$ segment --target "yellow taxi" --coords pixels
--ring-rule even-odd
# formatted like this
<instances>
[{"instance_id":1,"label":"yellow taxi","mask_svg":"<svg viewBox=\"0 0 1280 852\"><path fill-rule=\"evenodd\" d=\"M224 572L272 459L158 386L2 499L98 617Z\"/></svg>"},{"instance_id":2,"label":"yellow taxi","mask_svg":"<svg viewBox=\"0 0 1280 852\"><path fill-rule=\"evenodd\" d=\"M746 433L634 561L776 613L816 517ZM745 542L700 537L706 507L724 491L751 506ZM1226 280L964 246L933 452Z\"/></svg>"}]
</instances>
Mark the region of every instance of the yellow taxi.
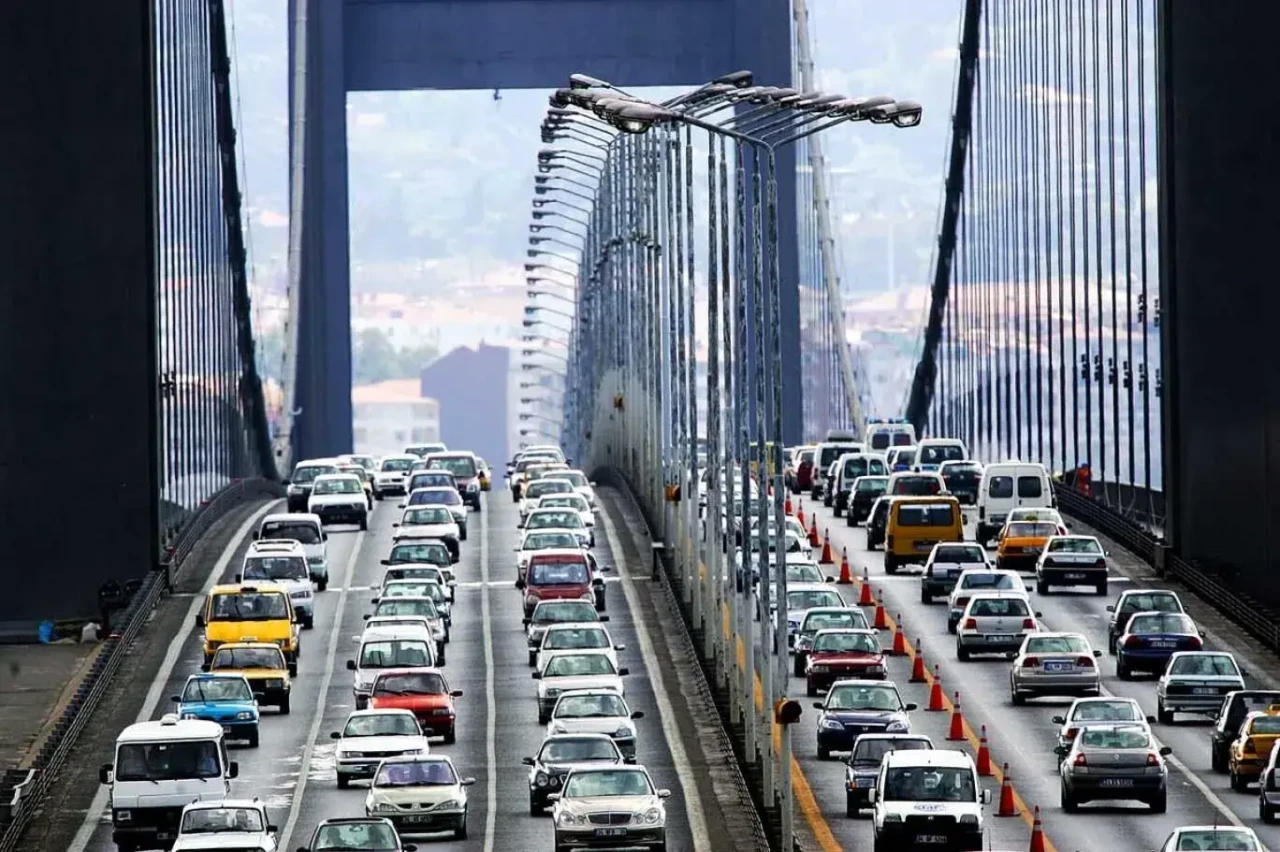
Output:
<instances>
[{"instance_id":1,"label":"yellow taxi","mask_svg":"<svg viewBox=\"0 0 1280 852\"><path fill-rule=\"evenodd\" d=\"M296 676L299 650L299 617L292 605L287 587L274 583L217 585L210 591L203 610L197 617L197 625L204 628L204 663L209 664L218 648L229 643L264 643L276 645L283 653L290 675Z\"/></svg>"},{"instance_id":2,"label":"yellow taxi","mask_svg":"<svg viewBox=\"0 0 1280 852\"><path fill-rule=\"evenodd\" d=\"M259 705L278 707L282 716L290 713L291 679L289 669L283 653L278 645L262 642L232 642L221 645L214 653L211 661L202 667L203 671L224 674L237 674L245 677Z\"/></svg>"},{"instance_id":3,"label":"yellow taxi","mask_svg":"<svg viewBox=\"0 0 1280 852\"><path fill-rule=\"evenodd\" d=\"M1058 525L1051 521L1041 521L1020 520L1007 523L1001 531L998 538L996 569L1032 571L1049 538L1060 533Z\"/></svg>"},{"instance_id":4,"label":"yellow taxi","mask_svg":"<svg viewBox=\"0 0 1280 852\"><path fill-rule=\"evenodd\" d=\"M476 459L478 471L478 478L480 487L482 491L491 491L491 473L486 461L482 458L478 457Z\"/></svg>"},{"instance_id":5,"label":"yellow taxi","mask_svg":"<svg viewBox=\"0 0 1280 852\"><path fill-rule=\"evenodd\" d=\"M884 552L884 565L886 573L892 574L905 564L925 564L934 546L940 542L963 542L963 515L957 498L948 494L928 497L896 497L889 506L885 531Z\"/></svg>"},{"instance_id":6,"label":"yellow taxi","mask_svg":"<svg viewBox=\"0 0 1280 852\"><path fill-rule=\"evenodd\" d=\"M1258 780L1280 735L1280 704L1272 704L1266 710L1251 712L1242 723L1239 736L1231 746L1229 754L1229 770L1232 789L1238 792L1245 792L1248 783Z\"/></svg>"}]
</instances>

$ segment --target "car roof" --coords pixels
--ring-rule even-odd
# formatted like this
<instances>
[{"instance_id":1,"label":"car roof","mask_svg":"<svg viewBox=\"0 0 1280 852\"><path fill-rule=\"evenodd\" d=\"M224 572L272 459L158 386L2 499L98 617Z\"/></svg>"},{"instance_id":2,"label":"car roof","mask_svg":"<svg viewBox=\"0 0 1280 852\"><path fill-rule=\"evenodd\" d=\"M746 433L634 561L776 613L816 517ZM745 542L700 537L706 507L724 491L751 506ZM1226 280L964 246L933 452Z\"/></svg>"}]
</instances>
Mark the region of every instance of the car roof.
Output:
<instances>
[{"instance_id":1,"label":"car roof","mask_svg":"<svg viewBox=\"0 0 1280 852\"><path fill-rule=\"evenodd\" d=\"M557 631L566 631L576 629L586 629L591 628L607 630L602 622L592 621L587 621L583 622L557 622L548 627L548 632ZM573 649L550 649L560 651Z\"/></svg>"},{"instance_id":2,"label":"car roof","mask_svg":"<svg viewBox=\"0 0 1280 852\"><path fill-rule=\"evenodd\" d=\"M219 645L215 652L227 649L269 649L283 652L278 645L268 642L227 642Z\"/></svg>"},{"instance_id":3,"label":"car roof","mask_svg":"<svg viewBox=\"0 0 1280 852\"><path fill-rule=\"evenodd\" d=\"M815 635L815 640L826 635L847 634L861 634L871 636L878 636L873 630L862 628L822 628Z\"/></svg>"},{"instance_id":4,"label":"car roof","mask_svg":"<svg viewBox=\"0 0 1280 852\"><path fill-rule=\"evenodd\" d=\"M273 522L306 522L310 523L321 524L319 516L313 513L275 513L266 515L260 523L265 524Z\"/></svg>"},{"instance_id":5,"label":"car roof","mask_svg":"<svg viewBox=\"0 0 1280 852\"><path fill-rule=\"evenodd\" d=\"M416 717L412 710L400 708L367 708L369 709L351 711L348 716L348 720L357 717L363 717L381 715L391 715Z\"/></svg>"},{"instance_id":6,"label":"car roof","mask_svg":"<svg viewBox=\"0 0 1280 852\"><path fill-rule=\"evenodd\" d=\"M583 739L596 740L606 740L613 744L613 738L608 734L602 733L580 732L578 733L562 733L552 734L545 737L541 745L545 745L547 742L564 740L568 739L579 740ZM617 695L617 693L611 690L573 690L569 692L594 692L607 693L613 695Z\"/></svg>"},{"instance_id":7,"label":"car roof","mask_svg":"<svg viewBox=\"0 0 1280 852\"><path fill-rule=\"evenodd\" d=\"M869 687L887 687L899 691L896 682L892 680L875 680L860 678L841 678L832 683L832 689L842 686Z\"/></svg>"},{"instance_id":8,"label":"car roof","mask_svg":"<svg viewBox=\"0 0 1280 852\"><path fill-rule=\"evenodd\" d=\"M262 811L266 811L266 804L260 799L255 797L251 799L234 799L230 798L220 799L194 800L183 807L184 812L203 809L250 809Z\"/></svg>"},{"instance_id":9,"label":"car roof","mask_svg":"<svg viewBox=\"0 0 1280 852\"><path fill-rule=\"evenodd\" d=\"M531 560L535 558L540 559L547 556L566 556L581 557L584 562L586 561L586 552L584 549L562 548L548 548L539 550L532 552Z\"/></svg>"},{"instance_id":10,"label":"car roof","mask_svg":"<svg viewBox=\"0 0 1280 852\"><path fill-rule=\"evenodd\" d=\"M189 675L187 682L199 680L214 680L219 679L247 681L244 675L227 672L199 672Z\"/></svg>"},{"instance_id":11,"label":"car roof","mask_svg":"<svg viewBox=\"0 0 1280 852\"><path fill-rule=\"evenodd\" d=\"M965 752L951 749L928 749L922 750L893 751L885 756L884 761L889 767L930 767L934 766L945 767L965 768L974 766L972 758Z\"/></svg>"},{"instance_id":12,"label":"car roof","mask_svg":"<svg viewBox=\"0 0 1280 852\"><path fill-rule=\"evenodd\" d=\"M444 678L444 672L437 667L428 666L415 667L411 666L400 667L384 669L379 669L375 675L375 681L385 676L411 674L437 674Z\"/></svg>"},{"instance_id":13,"label":"car roof","mask_svg":"<svg viewBox=\"0 0 1280 852\"><path fill-rule=\"evenodd\" d=\"M264 539L251 542L246 555L253 552L268 551L287 553L295 551L305 551L304 547L299 541L292 539Z\"/></svg>"},{"instance_id":14,"label":"car roof","mask_svg":"<svg viewBox=\"0 0 1280 852\"><path fill-rule=\"evenodd\" d=\"M295 470L302 467L317 466L336 466L339 462L336 457L328 457L324 458L309 459L300 461L295 464Z\"/></svg>"},{"instance_id":15,"label":"car roof","mask_svg":"<svg viewBox=\"0 0 1280 852\"><path fill-rule=\"evenodd\" d=\"M221 595L245 592L246 593L269 594L288 594L286 587L278 583L263 581L250 581L238 583L219 584L210 589L209 595Z\"/></svg>"}]
</instances>

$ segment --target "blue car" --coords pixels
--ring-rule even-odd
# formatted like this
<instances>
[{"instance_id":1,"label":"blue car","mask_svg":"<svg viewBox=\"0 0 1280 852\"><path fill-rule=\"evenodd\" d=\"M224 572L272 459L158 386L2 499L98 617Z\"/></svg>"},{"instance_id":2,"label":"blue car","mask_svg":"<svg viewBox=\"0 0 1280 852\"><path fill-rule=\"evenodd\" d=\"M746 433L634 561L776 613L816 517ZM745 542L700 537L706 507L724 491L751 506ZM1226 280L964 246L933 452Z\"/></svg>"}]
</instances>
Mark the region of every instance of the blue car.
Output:
<instances>
[{"instance_id":1,"label":"blue car","mask_svg":"<svg viewBox=\"0 0 1280 852\"><path fill-rule=\"evenodd\" d=\"M1136 670L1159 675L1164 671L1171 657L1179 651L1203 651L1203 634L1190 617L1183 613L1151 611L1134 614L1116 644L1117 676L1121 679L1129 679Z\"/></svg>"},{"instance_id":2,"label":"blue car","mask_svg":"<svg viewBox=\"0 0 1280 852\"><path fill-rule=\"evenodd\" d=\"M246 678L241 675L209 673L189 676L181 695L171 697L178 706L179 718L209 721L222 725L227 740L244 740L251 747L259 746L259 708Z\"/></svg>"}]
</instances>

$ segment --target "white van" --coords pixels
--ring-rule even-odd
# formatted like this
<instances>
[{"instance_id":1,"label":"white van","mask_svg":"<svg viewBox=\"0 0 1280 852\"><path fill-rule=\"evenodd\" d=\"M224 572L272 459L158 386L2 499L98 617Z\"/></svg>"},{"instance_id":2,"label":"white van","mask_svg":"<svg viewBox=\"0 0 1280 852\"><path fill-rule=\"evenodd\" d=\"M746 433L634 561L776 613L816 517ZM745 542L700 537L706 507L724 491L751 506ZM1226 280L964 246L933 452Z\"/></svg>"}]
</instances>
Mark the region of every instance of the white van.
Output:
<instances>
[{"instance_id":1,"label":"white van","mask_svg":"<svg viewBox=\"0 0 1280 852\"><path fill-rule=\"evenodd\" d=\"M314 626L314 598L307 553L302 544L293 539L267 539L251 543L245 555L241 571L234 576L234 583L253 582L267 582L282 585L288 590L293 608L297 611L303 628L311 630Z\"/></svg>"},{"instance_id":2,"label":"white van","mask_svg":"<svg viewBox=\"0 0 1280 852\"><path fill-rule=\"evenodd\" d=\"M989 464L984 470L977 499L978 515L975 540L982 544L989 542L1003 527L1011 510L1018 508L1056 508L1056 497L1046 468L1041 463L1013 461Z\"/></svg>"},{"instance_id":3,"label":"white van","mask_svg":"<svg viewBox=\"0 0 1280 852\"><path fill-rule=\"evenodd\" d=\"M357 710L365 709L378 672L384 669L436 667L437 663L436 651L440 644L432 640L430 633L405 626L390 629L378 628L368 631L361 638L360 648L357 658L348 660L345 667L354 673L352 687Z\"/></svg>"},{"instance_id":4,"label":"white van","mask_svg":"<svg viewBox=\"0 0 1280 852\"><path fill-rule=\"evenodd\" d=\"M319 591L326 591L329 574L327 556L327 536L320 517L309 513L283 513L266 515L253 535L254 541L287 540L298 541L306 553L310 577L314 580Z\"/></svg>"},{"instance_id":5,"label":"white van","mask_svg":"<svg viewBox=\"0 0 1280 852\"><path fill-rule=\"evenodd\" d=\"M913 425L902 419L891 420L879 419L869 419L867 423L865 440L869 450L877 452L884 452L893 447L910 446L916 444L916 433Z\"/></svg>"},{"instance_id":6,"label":"white van","mask_svg":"<svg viewBox=\"0 0 1280 852\"><path fill-rule=\"evenodd\" d=\"M159 720L132 724L117 737L114 763L102 765L99 775L100 782L109 787L114 843L121 849L168 849L177 837L184 808L193 802L225 800L232 794L230 780L238 776L238 764L229 760L221 724L203 720L180 720L177 714L167 714Z\"/></svg>"},{"instance_id":7,"label":"white van","mask_svg":"<svg viewBox=\"0 0 1280 852\"><path fill-rule=\"evenodd\" d=\"M915 461L917 470L927 472L938 472L942 463L948 461L964 461L969 459L968 449L964 442L958 439L946 438L925 438L918 443Z\"/></svg>"},{"instance_id":8,"label":"white van","mask_svg":"<svg viewBox=\"0 0 1280 852\"><path fill-rule=\"evenodd\" d=\"M883 757L873 796L874 846L876 850L941 848L964 850L983 850L984 815L982 809L990 800L990 792L983 788L972 759L968 753L956 750L930 749L893 751Z\"/></svg>"}]
</instances>

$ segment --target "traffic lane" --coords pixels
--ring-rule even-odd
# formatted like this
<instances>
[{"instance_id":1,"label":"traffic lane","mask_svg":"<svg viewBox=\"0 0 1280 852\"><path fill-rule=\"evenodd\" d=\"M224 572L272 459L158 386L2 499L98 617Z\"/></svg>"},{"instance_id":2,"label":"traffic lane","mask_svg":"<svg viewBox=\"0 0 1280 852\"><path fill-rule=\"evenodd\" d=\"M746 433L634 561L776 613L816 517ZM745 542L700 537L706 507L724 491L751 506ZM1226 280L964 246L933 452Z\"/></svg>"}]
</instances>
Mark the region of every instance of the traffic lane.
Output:
<instances>
[{"instance_id":1,"label":"traffic lane","mask_svg":"<svg viewBox=\"0 0 1280 852\"><path fill-rule=\"evenodd\" d=\"M274 708L263 708L260 719L260 746L255 749L236 742L229 745L230 756L239 766L239 777L233 783L233 796L260 796L270 809L271 816L281 826L292 803L292 796L301 768L300 757L323 677L319 662L322 642L316 642L333 622L339 595L331 590L315 596L315 628L301 631L301 649L298 676L292 679L291 713L287 717ZM189 676L199 672L203 659L202 630L193 623L184 626L186 636L179 660L164 684L155 720L175 709L169 698L180 694ZM352 550L364 535L352 527L329 528L328 552L332 577L348 562ZM114 852L109 806L86 848L95 852ZM238 543L235 553L218 582L228 584L239 570L252 538ZM110 762L112 755L103 755L100 762Z\"/></svg>"},{"instance_id":2,"label":"traffic lane","mask_svg":"<svg viewBox=\"0 0 1280 852\"><path fill-rule=\"evenodd\" d=\"M919 577L904 573L890 577L883 573L880 553L866 550L864 531L842 527L832 534L833 547L848 548L851 564L867 567L873 588L882 593L887 612L895 620L901 615L906 635L914 646L919 641L931 672L936 664L948 699L960 692L962 714L975 732L986 726L994 764L1009 763L1013 785L1029 808L1040 805L1048 837L1063 849L1070 843L1105 843L1120 835L1145 849L1159 847L1173 827L1204 819L1212 820L1217 811L1192 783L1170 766L1168 809L1165 815L1153 814L1141 803L1086 804L1080 814L1068 815L1060 810L1060 784L1054 747L1056 728L1049 719L1069 706L1070 700L1037 699L1025 708L1014 708L1009 698L1009 661L997 657L979 657L963 664L955 658L955 637L946 631L946 605L924 605L919 598ZM1043 612L1040 596L1032 594L1033 608ZM949 724L949 713L925 713L942 718ZM891 643L891 634L886 632L885 645ZM1048 618L1049 627L1058 627Z\"/></svg>"},{"instance_id":3,"label":"traffic lane","mask_svg":"<svg viewBox=\"0 0 1280 852\"><path fill-rule=\"evenodd\" d=\"M521 763L523 757L534 755L545 735L546 726L537 723L536 685L528 665L523 618L522 594L514 588L515 574L514 549L518 540L518 514L513 504L501 498L493 501L490 520L493 631L497 709L497 799L494 849L551 848L555 834L549 816L531 817L529 809L528 768ZM597 529L594 552L606 581L606 625L614 642L626 646L618 655L619 665L631 671L625 679L626 698L631 708L646 714L637 721L637 762L649 769L657 786L673 791L666 805L668 842L671 849L692 849L682 790L657 709L650 673L640 652L634 617L618 582L619 564L602 529Z\"/></svg>"},{"instance_id":4,"label":"traffic lane","mask_svg":"<svg viewBox=\"0 0 1280 852\"><path fill-rule=\"evenodd\" d=\"M282 836L281 849L292 849L307 844L316 826L326 818L363 816L368 783L357 783L345 790L337 789L335 760L336 744L330 734L341 731L350 713L355 710L351 673L346 668L346 660L357 658L365 615L374 611L372 601L387 569L380 563L391 551L394 531L391 524L401 516L393 497L380 504L390 511L376 512L363 545L351 567L339 613L340 627L332 657L322 648L313 656L331 672L319 725L302 728L304 738L314 737L295 825L291 836ZM475 777L478 783L468 789L470 840L441 842L439 849L480 849L486 809L485 689L480 587L468 585L458 589L443 673L451 688L465 691L457 701L457 742L450 746L433 739L429 751L450 756L462 777ZM473 512L469 519L469 538L462 546L455 573L460 585L478 583L480 575L481 519Z\"/></svg>"}]
</instances>

